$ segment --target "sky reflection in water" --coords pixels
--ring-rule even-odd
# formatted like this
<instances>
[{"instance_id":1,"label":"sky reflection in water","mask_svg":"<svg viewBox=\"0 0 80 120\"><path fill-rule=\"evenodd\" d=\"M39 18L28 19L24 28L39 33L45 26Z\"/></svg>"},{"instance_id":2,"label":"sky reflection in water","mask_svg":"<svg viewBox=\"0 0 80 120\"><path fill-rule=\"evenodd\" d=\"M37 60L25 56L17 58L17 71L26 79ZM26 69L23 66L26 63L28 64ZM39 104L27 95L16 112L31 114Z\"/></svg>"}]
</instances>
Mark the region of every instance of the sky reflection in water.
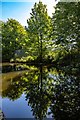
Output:
<instances>
[{"instance_id":1,"label":"sky reflection in water","mask_svg":"<svg viewBox=\"0 0 80 120\"><path fill-rule=\"evenodd\" d=\"M16 74L13 78L9 79L11 78L5 80L5 85L3 85L2 94L3 100L2 105L2 109L6 117L11 118L34 118L42 120L42 119L46 117L51 118L51 116L55 116L53 117L57 119L55 120L64 120L66 115L66 119L70 119L70 118L74 120L79 119L80 112L79 114L80 107L79 104L80 100L79 95L79 75L67 72L61 69L51 68L48 66L42 67L37 68L33 66L34 67L29 67L29 70L25 71L22 76L21 74L20 74L16 76ZM4 83L4 78L2 82ZM7 75L6 73L6 77L7 79ZM14 72L13 73L14 75Z\"/></svg>"}]
</instances>

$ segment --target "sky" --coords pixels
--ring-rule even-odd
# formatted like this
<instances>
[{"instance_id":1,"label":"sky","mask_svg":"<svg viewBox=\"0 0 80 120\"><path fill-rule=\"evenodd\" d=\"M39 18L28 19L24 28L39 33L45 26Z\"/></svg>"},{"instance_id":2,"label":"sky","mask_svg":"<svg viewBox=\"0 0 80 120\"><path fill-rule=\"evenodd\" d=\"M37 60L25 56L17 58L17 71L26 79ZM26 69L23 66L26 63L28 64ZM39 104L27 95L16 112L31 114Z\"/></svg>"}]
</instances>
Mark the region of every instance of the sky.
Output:
<instances>
[{"instance_id":1,"label":"sky","mask_svg":"<svg viewBox=\"0 0 80 120\"><path fill-rule=\"evenodd\" d=\"M11 18L15 19L20 22L23 26L26 26L27 24L27 19L30 18L31 9L32 9L36 1L38 4L39 0L2 0L2 2L0 2L0 8L2 4L2 20L5 21L9 18ZM54 7L56 3L55 0L40 0L40 1L44 2L42 3L47 5L48 13L51 17L52 15L52 14L54 11L53 5Z\"/></svg>"}]
</instances>

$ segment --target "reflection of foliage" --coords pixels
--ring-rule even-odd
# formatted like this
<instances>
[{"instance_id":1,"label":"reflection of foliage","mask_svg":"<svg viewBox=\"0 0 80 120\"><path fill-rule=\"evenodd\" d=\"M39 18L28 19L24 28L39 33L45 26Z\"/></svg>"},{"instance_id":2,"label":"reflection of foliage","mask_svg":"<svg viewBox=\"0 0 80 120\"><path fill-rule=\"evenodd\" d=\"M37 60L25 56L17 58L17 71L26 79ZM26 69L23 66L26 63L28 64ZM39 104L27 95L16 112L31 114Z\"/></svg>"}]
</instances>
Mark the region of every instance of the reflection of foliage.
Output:
<instances>
[{"instance_id":1,"label":"reflection of foliage","mask_svg":"<svg viewBox=\"0 0 80 120\"><path fill-rule=\"evenodd\" d=\"M25 77L23 77L23 81L25 79L27 82L27 86L25 91L26 97L26 101L28 99L29 100L28 103L31 107L33 112L33 116L34 115L36 119L40 119L41 120L45 117L46 117L48 106L49 108L49 103L50 101L46 94L45 93L45 92L42 88L42 84L44 83L41 83L41 74L39 70L35 71L31 71L30 73L26 73Z\"/></svg>"},{"instance_id":2,"label":"reflection of foliage","mask_svg":"<svg viewBox=\"0 0 80 120\"><path fill-rule=\"evenodd\" d=\"M80 78L79 80L80 75L79 77L72 75L66 75L62 74L64 75L59 74L58 79L59 77L58 82L57 86L55 83L55 89L54 87L55 93L54 91L53 98L51 108L52 113L56 120L63 120L67 119L72 120L77 120L75 119L79 120L80 118L80 105L79 107L80 100L79 95L80 97L80 92L79 88L80 84Z\"/></svg>"},{"instance_id":3,"label":"reflection of foliage","mask_svg":"<svg viewBox=\"0 0 80 120\"><path fill-rule=\"evenodd\" d=\"M80 87L79 89L80 83L80 76L78 73L78 69L80 68L76 68L76 70L70 68L70 70L69 71L69 66L64 67L60 67L60 69L52 68L47 69L47 67L40 67L40 69L33 67L27 67L31 69L25 73L26 74L20 77L17 77L11 81L11 83L5 91L3 91L3 97L8 97L12 100L14 100L20 97L23 92L24 92L26 96L26 100L28 100L29 107L30 106L31 106L33 113L36 119L41 120L46 117L47 113L47 110L50 106L50 110L51 110L49 114L52 113L55 118L55 120L67 120L65 119L74 120L79 120L80 112L79 114L80 108L80 104L79 106L80 101L80 97L79 99L80 93ZM66 69L66 70L63 69L67 68ZM71 69L71 73L70 71Z\"/></svg>"},{"instance_id":4,"label":"reflection of foliage","mask_svg":"<svg viewBox=\"0 0 80 120\"><path fill-rule=\"evenodd\" d=\"M80 14L78 14L80 10L80 3L78 2L72 3L68 3L60 2L56 5L55 12L52 17L52 21L51 23L51 18L49 17L47 13L46 6L41 3L43 2L39 2L39 4L35 4L33 9L32 10L31 16L29 20L27 21L28 23L28 27L25 32L24 28L16 21L14 20L8 20L7 23L3 23L3 29L4 27L3 34L3 45L2 45L4 54L8 49L9 53L7 52L4 57L8 56L10 60L14 55L14 51L23 48L27 49L27 55L28 55L26 60L31 60L38 59L42 61L41 57L46 58L47 58L53 61L55 61L56 65L52 64L57 68L54 68L47 67L42 68L39 63L40 70L36 68L32 67L27 67L25 68L30 68L30 71L27 71L25 75L19 78L16 78L11 81L11 83L6 90L7 91L3 91L3 97L8 97L12 100L19 98L22 93L25 92L26 96L26 101L28 98L28 102L32 109L34 115L36 119L40 119L41 120L45 117L46 117L48 107L50 106L51 112L55 118L55 120L67 120L65 119L74 120L80 120L80 97L79 99L80 93L80 77L79 73L80 69L80 34L79 30L80 24ZM26 32L28 32L28 41L24 38L27 37ZM20 29L16 29L16 24L19 28ZM7 36L7 43L6 43L5 39ZM54 57L54 60L52 60L52 57ZM53 27L53 34L52 32L52 28ZM52 22L53 22L53 26L52 26ZM26 44L28 45L26 48ZM15 32L15 37L14 35ZM17 32L17 37L16 35ZM20 38L21 40L18 39ZM22 40L23 42L20 41Z\"/></svg>"},{"instance_id":5,"label":"reflection of foliage","mask_svg":"<svg viewBox=\"0 0 80 120\"><path fill-rule=\"evenodd\" d=\"M6 90L2 92L2 96L4 97L8 97L10 100L15 100L19 98L22 94L26 86L25 81L20 80L20 77L16 77L16 78L10 81L10 84Z\"/></svg>"},{"instance_id":6,"label":"reflection of foliage","mask_svg":"<svg viewBox=\"0 0 80 120\"><path fill-rule=\"evenodd\" d=\"M35 89L35 86L31 87L33 86L29 86L30 88L29 87L29 92L27 94L26 99L30 99L29 100L28 104L31 106L33 113L33 114L37 120L38 119L41 120L45 117L46 117L47 110L49 106L49 98L47 97L48 96L43 93L44 92L40 92L40 91Z\"/></svg>"},{"instance_id":7,"label":"reflection of foliage","mask_svg":"<svg viewBox=\"0 0 80 120\"><path fill-rule=\"evenodd\" d=\"M54 49L56 59L55 57L55 59L57 62L58 74L54 75L50 70L52 76L51 76L54 80L53 84L52 97L53 97L51 106L51 110L56 120L68 120L66 119L73 120L79 120L80 118L80 97L79 99L80 93L80 77L79 73L80 69L80 36L79 30L80 28L80 15L78 11L80 10L80 3L78 2L72 3L60 2L56 5L55 10L55 12L52 19L54 28L53 34L54 44L56 44L56 46Z\"/></svg>"}]
</instances>

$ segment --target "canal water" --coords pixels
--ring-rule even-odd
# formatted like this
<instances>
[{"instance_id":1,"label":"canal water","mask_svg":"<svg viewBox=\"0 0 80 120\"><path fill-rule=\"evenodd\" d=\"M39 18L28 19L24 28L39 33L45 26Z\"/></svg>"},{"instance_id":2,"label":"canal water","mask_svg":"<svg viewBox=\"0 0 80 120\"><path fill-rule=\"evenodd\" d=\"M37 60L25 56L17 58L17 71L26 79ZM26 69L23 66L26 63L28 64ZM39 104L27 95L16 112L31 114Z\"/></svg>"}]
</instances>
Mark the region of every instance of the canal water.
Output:
<instances>
[{"instance_id":1,"label":"canal water","mask_svg":"<svg viewBox=\"0 0 80 120\"><path fill-rule=\"evenodd\" d=\"M12 69L15 68L10 66L14 66L12 65L6 66L8 65L3 65L2 75L1 73L0 76L0 82L2 81L2 87L0 83L0 106L0 107L3 112L5 117L8 118L34 118L38 120L42 120L47 118L51 118L54 120L68 120L66 119L75 120L79 120L80 112L80 104L79 106L80 100L79 96L80 92L80 86L79 78L80 78L79 74L69 70L68 66L65 68L55 68L51 65L45 66L38 66L38 67L27 65L22 65L15 67L16 69Z\"/></svg>"}]
</instances>

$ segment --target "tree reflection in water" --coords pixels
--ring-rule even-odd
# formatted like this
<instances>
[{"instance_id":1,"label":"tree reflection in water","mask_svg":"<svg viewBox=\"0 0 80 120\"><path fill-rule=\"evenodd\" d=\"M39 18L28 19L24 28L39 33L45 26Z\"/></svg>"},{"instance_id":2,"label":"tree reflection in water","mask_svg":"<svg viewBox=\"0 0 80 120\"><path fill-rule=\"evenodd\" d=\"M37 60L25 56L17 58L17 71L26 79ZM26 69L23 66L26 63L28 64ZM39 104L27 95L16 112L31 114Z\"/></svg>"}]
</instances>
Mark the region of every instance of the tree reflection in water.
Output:
<instances>
[{"instance_id":1,"label":"tree reflection in water","mask_svg":"<svg viewBox=\"0 0 80 120\"><path fill-rule=\"evenodd\" d=\"M80 76L78 75L76 76L72 74L73 75L69 75L64 73L64 75L61 75L60 73L59 78L58 83L59 81L59 83L55 85L55 96L52 97L54 97L52 101L52 103L50 107L52 113L54 113L54 116L56 120L68 120L66 119L71 120L79 120L80 118L80 96L79 98L80 94Z\"/></svg>"},{"instance_id":2,"label":"tree reflection in water","mask_svg":"<svg viewBox=\"0 0 80 120\"><path fill-rule=\"evenodd\" d=\"M11 81L11 83L6 90L2 92L2 96L5 97L7 97L12 100L15 100L20 97L23 92L25 93L26 97L25 99L28 100L28 103L31 108L32 108L33 114L34 115L36 119L41 120L47 116L47 114L52 114L55 120L80 120L80 84L80 80L79 69L78 71L77 67L75 71L70 69L70 73L69 70L69 68L61 68L57 69L52 67L44 67L40 66L40 67L34 69L30 71L28 71L21 77L17 77ZM47 113L48 108L50 108L50 112Z\"/></svg>"}]
</instances>

